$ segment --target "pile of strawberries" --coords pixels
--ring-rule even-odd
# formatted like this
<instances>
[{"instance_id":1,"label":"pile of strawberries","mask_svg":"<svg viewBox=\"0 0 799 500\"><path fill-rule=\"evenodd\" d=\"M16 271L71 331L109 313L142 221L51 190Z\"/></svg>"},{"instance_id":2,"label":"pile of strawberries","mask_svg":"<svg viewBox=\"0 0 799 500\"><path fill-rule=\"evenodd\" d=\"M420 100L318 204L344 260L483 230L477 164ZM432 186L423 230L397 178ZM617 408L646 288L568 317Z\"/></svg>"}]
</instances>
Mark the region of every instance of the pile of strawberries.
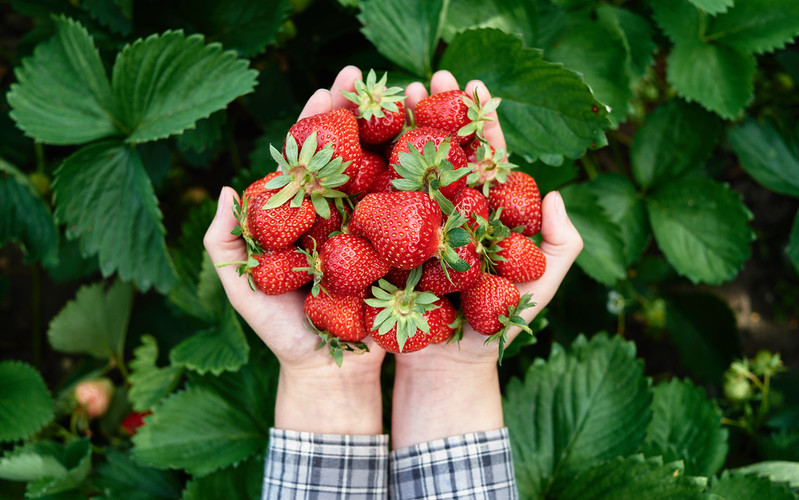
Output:
<instances>
[{"instance_id":1,"label":"pile of strawberries","mask_svg":"<svg viewBox=\"0 0 799 500\"><path fill-rule=\"evenodd\" d=\"M245 238L250 258L238 268L254 289L272 295L287 293L308 285L305 310L310 329L320 336L339 365L344 351L364 351L364 339L369 334L380 347L393 353L418 351L431 344L460 339L464 319L478 332L499 343L501 354L509 327L515 325L530 331L519 312L532 304L530 295L521 296L514 283L536 280L544 273L545 256L531 238L541 228L541 196L534 178L505 163L505 152L496 150L484 139L484 123L499 104L499 98L480 104L478 97L459 90L436 93L420 101L412 115L406 112L402 87L386 88L386 74L378 82L372 70L365 81L356 81L355 92L344 92L354 105L301 119L289 129L282 151L270 148L278 169L249 186L234 209L240 224L235 232Z\"/></svg>"}]
</instances>

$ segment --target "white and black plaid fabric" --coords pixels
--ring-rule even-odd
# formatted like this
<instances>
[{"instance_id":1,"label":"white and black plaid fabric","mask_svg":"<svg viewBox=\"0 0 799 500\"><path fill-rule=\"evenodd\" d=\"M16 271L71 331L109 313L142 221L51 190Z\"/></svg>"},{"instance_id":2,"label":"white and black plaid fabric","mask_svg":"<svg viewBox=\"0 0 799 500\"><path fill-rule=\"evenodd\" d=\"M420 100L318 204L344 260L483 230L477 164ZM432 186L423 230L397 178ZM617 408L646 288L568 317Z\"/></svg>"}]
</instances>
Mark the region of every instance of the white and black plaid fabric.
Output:
<instances>
[{"instance_id":1,"label":"white and black plaid fabric","mask_svg":"<svg viewBox=\"0 0 799 500\"><path fill-rule=\"evenodd\" d=\"M463 435L422 444L388 453L388 435L361 436L343 435L327 435L272 429L266 460L263 499L382 499L390 495L392 499L518 499L507 429Z\"/></svg>"},{"instance_id":2,"label":"white and black plaid fabric","mask_svg":"<svg viewBox=\"0 0 799 500\"><path fill-rule=\"evenodd\" d=\"M390 498L435 500L452 499L518 499L518 494L515 481L508 430L504 428L495 431L481 432L452 437L394 451L390 455Z\"/></svg>"},{"instance_id":3,"label":"white and black plaid fabric","mask_svg":"<svg viewBox=\"0 0 799 500\"><path fill-rule=\"evenodd\" d=\"M388 435L327 435L283 430L271 429L266 459L264 483L262 500L283 499L299 500L306 499L383 499L388 497Z\"/></svg>"}]
</instances>

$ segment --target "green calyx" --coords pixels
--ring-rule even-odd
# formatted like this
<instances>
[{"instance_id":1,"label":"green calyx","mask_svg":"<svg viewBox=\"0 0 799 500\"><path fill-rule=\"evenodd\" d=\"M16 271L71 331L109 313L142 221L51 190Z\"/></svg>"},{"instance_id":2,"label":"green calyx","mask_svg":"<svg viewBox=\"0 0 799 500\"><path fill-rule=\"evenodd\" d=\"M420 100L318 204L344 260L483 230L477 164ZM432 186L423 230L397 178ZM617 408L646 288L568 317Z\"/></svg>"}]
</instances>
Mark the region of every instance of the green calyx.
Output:
<instances>
[{"instance_id":1,"label":"green calyx","mask_svg":"<svg viewBox=\"0 0 799 500\"><path fill-rule=\"evenodd\" d=\"M479 99L477 92L477 88L474 88L473 97L462 96L463 101L467 106L467 116L470 120L470 123L460 128L457 133L460 136L468 136L474 133L482 135L484 128L484 123L494 119L485 115L495 112L501 102L500 98L493 98L481 105Z\"/></svg>"},{"instance_id":2,"label":"green calyx","mask_svg":"<svg viewBox=\"0 0 799 500\"><path fill-rule=\"evenodd\" d=\"M448 136L437 148L433 140L427 141L421 151L408 142L409 152L402 152L398 154L399 165L392 165L401 178L392 181L392 185L399 190L406 191L417 191L428 192L430 196L441 204L439 200L442 196L435 197L441 187L449 185L472 172L470 168L455 169L451 162L446 160L451 147L451 140ZM452 213L442 206L442 211L447 214Z\"/></svg>"},{"instance_id":3,"label":"green calyx","mask_svg":"<svg viewBox=\"0 0 799 500\"><path fill-rule=\"evenodd\" d=\"M457 254L454 249L467 245L473 238L464 226L468 220L464 215L459 212L453 210L442 227L441 232L441 243L439 251L439 257L445 274L450 282L452 281L449 275L449 268L459 272L467 272L471 266Z\"/></svg>"},{"instance_id":4,"label":"green calyx","mask_svg":"<svg viewBox=\"0 0 799 500\"><path fill-rule=\"evenodd\" d=\"M317 350L327 347L330 355L339 368L342 366L344 352L351 352L355 354L363 354L369 351L368 345L362 342L345 341L334 335L326 331L319 328L306 316L306 325L308 329L319 337L320 341Z\"/></svg>"},{"instance_id":5,"label":"green calyx","mask_svg":"<svg viewBox=\"0 0 799 500\"><path fill-rule=\"evenodd\" d=\"M503 326L501 329L490 336L486 339L485 344L495 341L498 343L498 348L499 352L498 363L501 364L507 339L507 332L512 327L517 327L531 335L534 335L526 320L520 315L522 311L535 305L532 299L532 294L528 293L521 297L518 304L514 306L509 304L508 309L508 315L500 315L498 319Z\"/></svg>"},{"instance_id":6,"label":"green calyx","mask_svg":"<svg viewBox=\"0 0 799 500\"><path fill-rule=\"evenodd\" d=\"M317 247L316 239L312 238L313 242L313 247L310 251L298 248L296 251L303 254L306 257L308 265L305 267L296 267L291 270L299 272L304 271L312 276L312 283L311 292L314 297L318 296L320 291L330 296L329 292L320 284L324 275Z\"/></svg>"},{"instance_id":7,"label":"green calyx","mask_svg":"<svg viewBox=\"0 0 799 500\"><path fill-rule=\"evenodd\" d=\"M497 149L492 155L490 146L478 135L481 143L476 152L475 157L475 161L469 163L471 170L467 179L467 183L470 187L477 188L481 188L483 195L488 196L489 189L494 185L500 183L504 183L507 179L509 173L517 166L505 161L506 153L503 149Z\"/></svg>"},{"instance_id":8,"label":"green calyx","mask_svg":"<svg viewBox=\"0 0 799 500\"><path fill-rule=\"evenodd\" d=\"M502 206L496 211L492 212L488 220L476 215L477 222L471 230L471 234L477 243L477 249L483 267L482 271L487 272L493 271L497 262L507 260L498 253L503 249L497 245L498 243L508 237L512 231L500 221L500 217Z\"/></svg>"},{"instance_id":9,"label":"green calyx","mask_svg":"<svg viewBox=\"0 0 799 500\"><path fill-rule=\"evenodd\" d=\"M347 194L335 189L349 181L349 176L343 173L351 162L344 162L340 156L334 157L333 147L330 142L317 152L318 141L315 130L303 143L300 149L295 138L289 133L286 138L285 157L274 146L270 146L270 154L284 174L274 178L265 184L265 189L279 189L264 206L264 210L276 208L290 201L290 207L299 207L305 197L310 198L317 214L328 220L330 216L330 207L327 199L336 199L338 204Z\"/></svg>"},{"instance_id":10,"label":"green calyx","mask_svg":"<svg viewBox=\"0 0 799 500\"><path fill-rule=\"evenodd\" d=\"M386 88L387 76L386 72L378 82L374 70L370 69L366 81L358 80L354 82L355 92L351 92L342 90L342 94L358 106L358 118L362 118L368 120L374 117L381 118L385 116L385 110L396 113L400 112L396 102L402 102L405 98L402 87L394 87Z\"/></svg>"},{"instance_id":11,"label":"green calyx","mask_svg":"<svg viewBox=\"0 0 799 500\"><path fill-rule=\"evenodd\" d=\"M416 291L415 288L421 278L422 265L411 271L404 289L399 288L383 279L379 280L378 285L372 287L373 298L365 299L366 304L379 309L371 329L376 330L379 335L385 335L396 326L396 339L401 352L406 342L420 331L429 334L430 328L424 314L439 307L434 303L440 299L431 292Z\"/></svg>"}]
</instances>

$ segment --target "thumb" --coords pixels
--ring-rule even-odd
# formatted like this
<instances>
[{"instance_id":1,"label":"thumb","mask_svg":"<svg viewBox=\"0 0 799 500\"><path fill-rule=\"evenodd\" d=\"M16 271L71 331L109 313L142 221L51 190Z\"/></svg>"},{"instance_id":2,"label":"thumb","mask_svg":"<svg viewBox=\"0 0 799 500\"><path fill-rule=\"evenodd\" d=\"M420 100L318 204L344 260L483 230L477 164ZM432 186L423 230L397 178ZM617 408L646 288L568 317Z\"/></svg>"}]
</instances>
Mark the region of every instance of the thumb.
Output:
<instances>
[{"instance_id":1,"label":"thumb","mask_svg":"<svg viewBox=\"0 0 799 500\"><path fill-rule=\"evenodd\" d=\"M215 266L222 264L246 261L248 256L244 239L231 233L239 223L233 213L233 206L238 197L237 193L231 187L223 187L220 193L216 214L205 234L203 242L206 250ZM237 266L232 264L215 268L227 293L233 291L246 280L241 280L236 270Z\"/></svg>"}]
</instances>

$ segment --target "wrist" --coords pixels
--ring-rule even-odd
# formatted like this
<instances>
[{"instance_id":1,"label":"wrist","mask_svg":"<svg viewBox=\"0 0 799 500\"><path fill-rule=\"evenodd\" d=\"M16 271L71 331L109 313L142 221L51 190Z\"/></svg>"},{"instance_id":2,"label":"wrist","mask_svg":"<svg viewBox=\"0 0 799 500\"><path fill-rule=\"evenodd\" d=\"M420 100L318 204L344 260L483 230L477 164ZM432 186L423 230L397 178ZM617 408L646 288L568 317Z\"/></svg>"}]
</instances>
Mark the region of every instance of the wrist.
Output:
<instances>
[{"instance_id":1,"label":"wrist","mask_svg":"<svg viewBox=\"0 0 799 500\"><path fill-rule=\"evenodd\" d=\"M398 449L430 441L469 433L499 429L504 426L500 388L496 364L478 364L470 367L458 366L456 370L451 367L437 367L432 364L421 369L418 364L405 364L398 362L395 378L392 411L392 441L394 449Z\"/></svg>"},{"instance_id":2,"label":"wrist","mask_svg":"<svg viewBox=\"0 0 799 500\"><path fill-rule=\"evenodd\" d=\"M382 403L379 371L364 373L355 373L335 366L329 370L319 370L311 372L281 368L279 377L275 410L275 427L279 429L328 434L346 434L357 435L382 434Z\"/></svg>"}]
</instances>

